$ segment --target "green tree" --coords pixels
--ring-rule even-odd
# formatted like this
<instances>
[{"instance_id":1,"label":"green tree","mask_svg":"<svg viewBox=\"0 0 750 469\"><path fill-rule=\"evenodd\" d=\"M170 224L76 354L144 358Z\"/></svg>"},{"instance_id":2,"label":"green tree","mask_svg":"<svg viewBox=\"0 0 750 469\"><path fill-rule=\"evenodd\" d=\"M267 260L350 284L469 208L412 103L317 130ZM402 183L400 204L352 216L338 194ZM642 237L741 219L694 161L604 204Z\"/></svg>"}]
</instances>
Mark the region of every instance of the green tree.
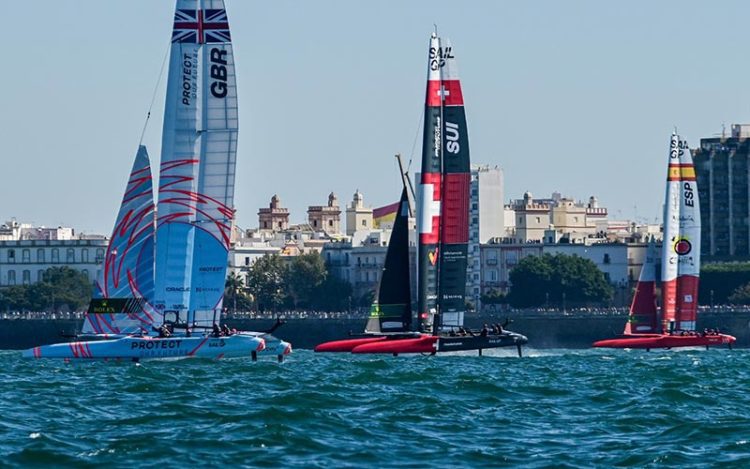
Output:
<instances>
[{"instance_id":1,"label":"green tree","mask_svg":"<svg viewBox=\"0 0 750 469\"><path fill-rule=\"evenodd\" d=\"M286 295L284 288L285 268L281 257L276 254L267 254L256 260L254 264L250 267L246 280L247 289L252 294L256 301L259 310L263 311L272 310L276 310L282 303Z\"/></svg>"},{"instance_id":2,"label":"green tree","mask_svg":"<svg viewBox=\"0 0 750 469\"><path fill-rule=\"evenodd\" d=\"M549 297L550 302L561 306L594 304L608 301L612 297L613 288L606 280L603 274L592 261L574 255L554 254L546 254L539 256L530 256L523 259L510 273L511 290L508 299L510 304L515 307L534 307L543 305Z\"/></svg>"},{"instance_id":3,"label":"green tree","mask_svg":"<svg viewBox=\"0 0 750 469\"><path fill-rule=\"evenodd\" d=\"M750 283L746 284L736 288L732 294L728 297L728 301L732 304L741 304L745 305L750 304Z\"/></svg>"},{"instance_id":4,"label":"green tree","mask_svg":"<svg viewBox=\"0 0 750 469\"><path fill-rule=\"evenodd\" d=\"M294 307L311 307L315 301L315 294L317 289L326 279L328 274L325 263L319 253L314 252L297 256L292 262L287 271L287 284L294 303Z\"/></svg>"},{"instance_id":5,"label":"green tree","mask_svg":"<svg viewBox=\"0 0 750 469\"><path fill-rule=\"evenodd\" d=\"M313 292L313 300L312 307L319 310L330 311L343 311L349 309L352 292L352 287L350 283L328 274L325 279Z\"/></svg>"},{"instance_id":6,"label":"green tree","mask_svg":"<svg viewBox=\"0 0 750 469\"><path fill-rule=\"evenodd\" d=\"M699 295L700 303L707 304L712 297L714 302L720 304L728 302L735 291L750 282L750 262L725 262L719 263L703 264L700 273Z\"/></svg>"},{"instance_id":7,"label":"green tree","mask_svg":"<svg viewBox=\"0 0 750 469\"><path fill-rule=\"evenodd\" d=\"M225 284L224 300L225 306L228 300L231 302L233 312L237 312L238 297L243 294L243 290L245 289L245 282L243 276L235 273L237 272L231 271L227 277Z\"/></svg>"},{"instance_id":8,"label":"green tree","mask_svg":"<svg viewBox=\"0 0 750 469\"><path fill-rule=\"evenodd\" d=\"M78 310L82 309L89 303L92 287L86 275L67 266L49 268L43 273L42 280L34 284L9 287L0 292L0 304L4 309L40 311L65 309Z\"/></svg>"}]
</instances>

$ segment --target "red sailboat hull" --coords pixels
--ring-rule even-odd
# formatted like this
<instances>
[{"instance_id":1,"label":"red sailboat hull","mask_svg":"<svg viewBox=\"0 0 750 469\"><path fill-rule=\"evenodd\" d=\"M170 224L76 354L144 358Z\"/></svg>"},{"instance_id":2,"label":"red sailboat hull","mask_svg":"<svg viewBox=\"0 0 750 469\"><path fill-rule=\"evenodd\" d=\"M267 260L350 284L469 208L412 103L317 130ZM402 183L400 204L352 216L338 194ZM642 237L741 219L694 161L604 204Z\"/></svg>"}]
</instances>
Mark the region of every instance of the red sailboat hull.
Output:
<instances>
[{"instance_id":1,"label":"red sailboat hull","mask_svg":"<svg viewBox=\"0 0 750 469\"><path fill-rule=\"evenodd\" d=\"M593 344L593 347L606 348L632 348L636 349L669 348L699 346L706 346L731 345L736 341L735 337L724 334L708 335L704 336L700 335L685 335L653 334L631 334L612 339L598 341Z\"/></svg>"},{"instance_id":2,"label":"red sailboat hull","mask_svg":"<svg viewBox=\"0 0 750 469\"><path fill-rule=\"evenodd\" d=\"M316 352L350 352L355 348L362 345L374 342L385 340L386 336L378 336L372 337L351 339L347 339L327 342L317 345L314 350Z\"/></svg>"},{"instance_id":3,"label":"red sailboat hull","mask_svg":"<svg viewBox=\"0 0 750 469\"><path fill-rule=\"evenodd\" d=\"M390 354L409 353L432 353L436 352L437 343L438 337L430 335L423 335L417 338L395 339L373 342L360 345L351 350L354 354L390 353Z\"/></svg>"}]
</instances>

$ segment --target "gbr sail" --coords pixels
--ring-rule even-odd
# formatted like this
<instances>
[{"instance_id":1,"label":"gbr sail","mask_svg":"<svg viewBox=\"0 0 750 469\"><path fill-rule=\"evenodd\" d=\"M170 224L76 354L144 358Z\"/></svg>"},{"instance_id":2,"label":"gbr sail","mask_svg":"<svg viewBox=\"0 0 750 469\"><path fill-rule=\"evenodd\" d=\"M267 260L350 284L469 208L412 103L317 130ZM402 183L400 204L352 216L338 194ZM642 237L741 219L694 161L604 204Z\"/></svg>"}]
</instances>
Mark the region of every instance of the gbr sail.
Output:
<instances>
[{"instance_id":1,"label":"gbr sail","mask_svg":"<svg viewBox=\"0 0 750 469\"><path fill-rule=\"evenodd\" d=\"M145 146L139 146L117 217L94 288L90 305L82 329L82 334L130 334L142 331L150 331L155 319L155 313L148 302L154 291L154 204L152 178L149 157Z\"/></svg>"},{"instance_id":2,"label":"gbr sail","mask_svg":"<svg viewBox=\"0 0 750 469\"><path fill-rule=\"evenodd\" d=\"M418 272L418 312L422 331L433 331L437 328L462 325L465 308L465 293L468 241L468 213L470 182L469 151L463 97L453 48L450 41L433 34L430 40L421 174L419 184L418 231L419 235Z\"/></svg>"},{"instance_id":3,"label":"gbr sail","mask_svg":"<svg viewBox=\"0 0 750 469\"><path fill-rule=\"evenodd\" d=\"M178 0L175 13L169 67L162 142L162 153L158 194L155 304L162 312L176 312L180 320L206 327L218 321L223 295L234 212L233 205L238 118L234 61L227 13L222 0Z\"/></svg>"}]
</instances>

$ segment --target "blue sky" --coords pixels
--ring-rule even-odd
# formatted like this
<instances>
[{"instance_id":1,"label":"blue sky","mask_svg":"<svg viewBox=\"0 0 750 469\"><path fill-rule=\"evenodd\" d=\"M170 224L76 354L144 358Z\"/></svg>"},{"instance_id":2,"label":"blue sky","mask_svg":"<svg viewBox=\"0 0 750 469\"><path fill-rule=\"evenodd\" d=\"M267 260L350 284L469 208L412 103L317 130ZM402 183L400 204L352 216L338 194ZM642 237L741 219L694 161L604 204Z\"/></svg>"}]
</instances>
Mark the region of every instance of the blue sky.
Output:
<instances>
[{"instance_id":1,"label":"blue sky","mask_svg":"<svg viewBox=\"0 0 750 469\"><path fill-rule=\"evenodd\" d=\"M526 189L543 198L555 190L582 200L595 194L614 218L659 219L664 189L666 151L673 126L693 145L720 132L723 124L750 122L750 61L748 57L750 2L452 1L276 1L226 0L236 53L240 108L239 156L236 201L239 226L257 226L257 210L276 192L292 213L292 221L303 221L307 205L325 204L328 192L336 191L343 206L359 188L371 207L395 202L401 189L393 154L400 151L417 171L422 134L414 147L423 106L428 38L436 22L441 34L452 39L463 86L473 161L498 165L505 171L505 199L518 198ZM6 45L0 83L0 221L12 217L42 225L66 225L88 232L110 232L169 40L174 3L168 0L101 1L0 0L5 19L0 38ZM158 160L164 93L161 83L145 140L153 160Z\"/></svg>"}]
</instances>

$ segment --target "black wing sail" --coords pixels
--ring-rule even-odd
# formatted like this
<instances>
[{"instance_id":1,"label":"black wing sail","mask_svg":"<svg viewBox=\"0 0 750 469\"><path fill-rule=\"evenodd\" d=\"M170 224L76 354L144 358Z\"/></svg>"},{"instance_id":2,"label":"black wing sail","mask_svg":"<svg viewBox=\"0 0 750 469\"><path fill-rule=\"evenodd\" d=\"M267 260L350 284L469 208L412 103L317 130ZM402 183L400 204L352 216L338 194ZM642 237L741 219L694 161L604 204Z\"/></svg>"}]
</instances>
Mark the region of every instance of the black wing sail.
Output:
<instances>
[{"instance_id":1,"label":"black wing sail","mask_svg":"<svg viewBox=\"0 0 750 469\"><path fill-rule=\"evenodd\" d=\"M409 261L409 229L408 225L409 211L409 204L406 186L401 195L398 209L388 247L384 266L378 290L371 308L370 316L365 329L369 333L396 332L410 331L412 321Z\"/></svg>"}]
</instances>

